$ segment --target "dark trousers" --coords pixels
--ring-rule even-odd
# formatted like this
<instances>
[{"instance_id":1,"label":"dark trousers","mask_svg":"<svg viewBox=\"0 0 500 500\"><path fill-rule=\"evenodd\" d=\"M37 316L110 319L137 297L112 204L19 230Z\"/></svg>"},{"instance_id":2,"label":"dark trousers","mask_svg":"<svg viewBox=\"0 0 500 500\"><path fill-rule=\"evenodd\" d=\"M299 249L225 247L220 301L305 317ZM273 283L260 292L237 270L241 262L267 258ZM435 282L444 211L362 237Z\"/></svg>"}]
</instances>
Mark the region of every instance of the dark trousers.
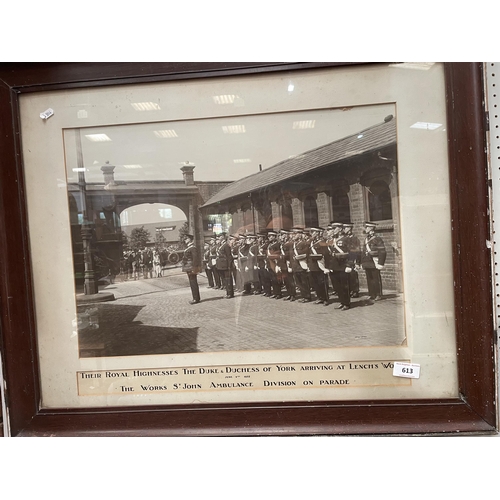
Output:
<instances>
[{"instance_id":1,"label":"dark trousers","mask_svg":"<svg viewBox=\"0 0 500 500\"><path fill-rule=\"evenodd\" d=\"M242 272L240 270L234 269L233 272L234 284L236 289L238 290L242 290L244 286L244 281Z\"/></svg>"},{"instance_id":2,"label":"dark trousers","mask_svg":"<svg viewBox=\"0 0 500 500\"><path fill-rule=\"evenodd\" d=\"M353 270L348 274L349 280L349 285L350 293L359 293L359 279L358 272L354 270Z\"/></svg>"},{"instance_id":3,"label":"dark trousers","mask_svg":"<svg viewBox=\"0 0 500 500\"><path fill-rule=\"evenodd\" d=\"M214 275L211 269L207 267L205 267L206 277L207 275L208 283L209 287L214 287Z\"/></svg>"},{"instance_id":4,"label":"dark trousers","mask_svg":"<svg viewBox=\"0 0 500 500\"><path fill-rule=\"evenodd\" d=\"M221 270L220 272L217 268L212 268L213 275L214 279L214 283L216 288L221 288L222 286Z\"/></svg>"},{"instance_id":5,"label":"dark trousers","mask_svg":"<svg viewBox=\"0 0 500 500\"><path fill-rule=\"evenodd\" d=\"M346 306L350 306L349 278L347 273L344 271L331 271L330 276L332 283L333 288L337 295L341 304Z\"/></svg>"},{"instance_id":6,"label":"dark trousers","mask_svg":"<svg viewBox=\"0 0 500 500\"><path fill-rule=\"evenodd\" d=\"M307 300L311 300L311 289L309 276L307 271L301 271L295 273L296 281L300 291L301 297L302 298Z\"/></svg>"},{"instance_id":7,"label":"dark trousers","mask_svg":"<svg viewBox=\"0 0 500 500\"><path fill-rule=\"evenodd\" d=\"M326 287L324 275L323 271L312 271L309 273L310 277L311 285L315 292L318 300L326 301L328 298L326 291Z\"/></svg>"},{"instance_id":8,"label":"dark trousers","mask_svg":"<svg viewBox=\"0 0 500 500\"><path fill-rule=\"evenodd\" d=\"M382 296L382 286L381 275L379 270L375 268L366 268L365 270L367 281L368 291L370 298L375 298L378 296Z\"/></svg>"},{"instance_id":9,"label":"dark trousers","mask_svg":"<svg viewBox=\"0 0 500 500\"><path fill-rule=\"evenodd\" d=\"M286 273L288 274L284 274L283 278L284 282L289 297L295 297L296 293L295 282L293 273Z\"/></svg>"},{"instance_id":10,"label":"dark trousers","mask_svg":"<svg viewBox=\"0 0 500 500\"><path fill-rule=\"evenodd\" d=\"M264 294L271 295L271 278L268 270L264 268L259 268L258 271L259 280L261 284Z\"/></svg>"},{"instance_id":11,"label":"dark trousers","mask_svg":"<svg viewBox=\"0 0 500 500\"><path fill-rule=\"evenodd\" d=\"M200 300L200 295L199 288L197 280L197 274L191 273L187 273L192 294L193 301L194 300L199 302Z\"/></svg>"},{"instance_id":12,"label":"dark trousers","mask_svg":"<svg viewBox=\"0 0 500 500\"><path fill-rule=\"evenodd\" d=\"M281 283L276 272L269 270L270 282L271 280L272 295L277 296L281 296Z\"/></svg>"},{"instance_id":13,"label":"dark trousers","mask_svg":"<svg viewBox=\"0 0 500 500\"><path fill-rule=\"evenodd\" d=\"M218 271L221 273L224 286L226 290L226 296L229 297L234 297L234 291L233 280L232 271L230 270L221 270L223 271Z\"/></svg>"}]
</instances>

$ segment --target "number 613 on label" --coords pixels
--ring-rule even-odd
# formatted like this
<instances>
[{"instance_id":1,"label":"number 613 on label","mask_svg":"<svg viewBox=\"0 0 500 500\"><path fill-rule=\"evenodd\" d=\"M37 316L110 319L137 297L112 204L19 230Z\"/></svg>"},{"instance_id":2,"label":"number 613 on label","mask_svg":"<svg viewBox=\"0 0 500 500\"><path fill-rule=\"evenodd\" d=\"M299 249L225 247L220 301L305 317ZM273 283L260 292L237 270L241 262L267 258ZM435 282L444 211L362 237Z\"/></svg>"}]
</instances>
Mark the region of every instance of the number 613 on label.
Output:
<instances>
[{"instance_id":1,"label":"number 613 on label","mask_svg":"<svg viewBox=\"0 0 500 500\"><path fill-rule=\"evenodd\" d=\"M420 364L415 364L398 362L394 362L393 376L409 378L416 378L416 379L420 377Z\"/></svg>"}]
</instances>

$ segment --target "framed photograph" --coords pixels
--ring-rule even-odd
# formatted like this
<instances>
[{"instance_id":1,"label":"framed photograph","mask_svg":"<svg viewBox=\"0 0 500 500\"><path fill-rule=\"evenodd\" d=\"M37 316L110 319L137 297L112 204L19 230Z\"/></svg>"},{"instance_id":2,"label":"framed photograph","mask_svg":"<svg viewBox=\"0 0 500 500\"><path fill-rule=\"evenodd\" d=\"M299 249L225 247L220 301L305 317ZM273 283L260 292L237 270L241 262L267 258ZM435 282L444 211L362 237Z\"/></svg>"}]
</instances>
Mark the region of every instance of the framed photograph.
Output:
<instances>
[{"instance_id":1,"label":"framed photograph","mask_svg":"<svg viewBox=\"0 0 500 500\"><path fill-rule=\"evenodd\" d=\"M4 65L1 90L2 130L1 188L2 192L2 340L8 421L11 435L184 435L496 433L492 298L488 182L481 64L405 63L363 64L160 63L156 64L33 64Z\"/></svg>"}]
</instances>

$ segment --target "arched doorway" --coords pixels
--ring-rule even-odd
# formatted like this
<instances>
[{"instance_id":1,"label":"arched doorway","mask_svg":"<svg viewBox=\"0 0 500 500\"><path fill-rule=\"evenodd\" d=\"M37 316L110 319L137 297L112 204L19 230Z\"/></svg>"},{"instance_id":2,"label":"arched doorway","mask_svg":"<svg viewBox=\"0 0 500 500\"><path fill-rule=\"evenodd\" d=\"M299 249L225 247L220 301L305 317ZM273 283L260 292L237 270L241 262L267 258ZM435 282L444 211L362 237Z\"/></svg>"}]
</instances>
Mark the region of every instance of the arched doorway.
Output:
<instances>
[{"instance_id":1,"label":"arched doorway","mask_svg":"<svg viewBox=\"0 0 500 500\"><path fill-rule=\"evenodd\" d=\"M156 246L161 248L170 245L178 244L180 240L180 233L187 221L187 216L181 209L173 205L161 203L143 203L145 204L133 205L123 210L120 214L120 222L122 233L126 235L126 239L130 242L131 237L136 236L143 239L143 246ZM140 241L134 241L134 244L140 244ZM139 230L142 234L138 234Z\"/></svg>"},{"instance_id":2,"label":"arched doorway","mask_svg":"<svg viewBox=\"0 0 500 500\"><path fill-rule=\"evenodd\" d=\"M392 213L392 201L390 189L387 183L383 180L377 180L368 186L368 199L369 217L371 221L376 221L391 220L393 216Z\"/></svg>"}]
</instances>

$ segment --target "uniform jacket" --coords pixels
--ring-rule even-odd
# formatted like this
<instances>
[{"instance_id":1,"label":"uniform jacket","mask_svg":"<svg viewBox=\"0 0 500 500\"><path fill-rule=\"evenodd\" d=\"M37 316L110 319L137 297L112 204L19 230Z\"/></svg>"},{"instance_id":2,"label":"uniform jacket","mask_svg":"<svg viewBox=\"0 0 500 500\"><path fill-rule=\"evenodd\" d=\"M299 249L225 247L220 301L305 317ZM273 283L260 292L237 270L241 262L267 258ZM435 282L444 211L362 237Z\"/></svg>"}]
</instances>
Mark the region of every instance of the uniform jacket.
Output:
<instances>
[{"instance_id":1,"label":"uniform jacket","mask_svg":"<svg viewBox=\"0 0 500 500\"><path fill-rule=\"evenodd\" d=\"M363 268L375 268L375 260L377 260L379 265L384 265L386 260L386 249L383 240L378 236L374 235L365 239L363 247L363 251L361 261Z\"/></svg>"},{"instance_id":2,"label":"uniform jacket","mask_svg":"<svg viewBox=\"0 0 500 500\"><path fill-rule=\"evenodd\" d=\"M187 273L196 274L200 272L199 262L198 255L198 250L194 244L190 244L184 251L182 259L182 271Z\"/></svg>"},{"instance_id":3,"label":"uniform jacket","mask_svg":"<svg viewBox=\"0 0 500 500\"><path fill-rule=\"evenodd\" d=\"M268 245L267 250L268 266L274 273L276 268L278 259L280 259L281 255L281 246L279 240L274 240Z\"/></svg>"},{"instance_id":4,"label":"uniform jacket","mask_svg":"<svg viewBox=\"0 0 500 500\"><path fill-rule=\"evenodd\" d=\"M348 258L349 264L352 266L356 264L359 265L361 262L361 245L359 239L355 235L351 234L346 236L346 239L349 256L348 254Z\"/></svg>"},{"instance_id":5,"label":"uniform jacket","mask_svg":"<svg viewBox=\"0 0 500 500\"><path fill-rule=\"evenodd\" d=\"M319 265L319 260L325 261L325 256L327 255L328 251L327 245L325 241L321 239L311 241L310 245L310 250L307 259L308 267L311 272L323 272ZM321 259L313 256L321 256Z\"/></svg>"},{"instance_id":6,"label":"uniform jacket","mask_svg":"<svg viewBox=\"0 0 500 500\"><path fill-rule=\"evenodd\" d=\"M292 258L291 262L292 264L292 271L295 272L308 271L307 262L307 256L310 251L310 245L308 240L301 240L294 243L291 250ZM304 264L300 265L301 260Z\"/></svg>"},{"instance_id":7,"label":"uniform jacket","mask_svg":"<svg viewBox=\"0 0 500 500\"><path fill-rule=\"evenodd\" d=\"M333 271L344 271L346 267L353 267L348 258L349 256L349 249L348 240L345 236L341 236L328 242L328 249L330 255L328 261L328 268Z\"/></svg>"},{"instance_id":8,"label":"uniform jacket","mask_svg":"<svg viewBox=\"0 0 500 500\"><path fill-rule=\"evenodd\" d=\"M217 253L216 266L218 270L231 270L234 266L232 252L231 248L228 242L225 242L217 248Z\"/></svg>"}]
</instances>

